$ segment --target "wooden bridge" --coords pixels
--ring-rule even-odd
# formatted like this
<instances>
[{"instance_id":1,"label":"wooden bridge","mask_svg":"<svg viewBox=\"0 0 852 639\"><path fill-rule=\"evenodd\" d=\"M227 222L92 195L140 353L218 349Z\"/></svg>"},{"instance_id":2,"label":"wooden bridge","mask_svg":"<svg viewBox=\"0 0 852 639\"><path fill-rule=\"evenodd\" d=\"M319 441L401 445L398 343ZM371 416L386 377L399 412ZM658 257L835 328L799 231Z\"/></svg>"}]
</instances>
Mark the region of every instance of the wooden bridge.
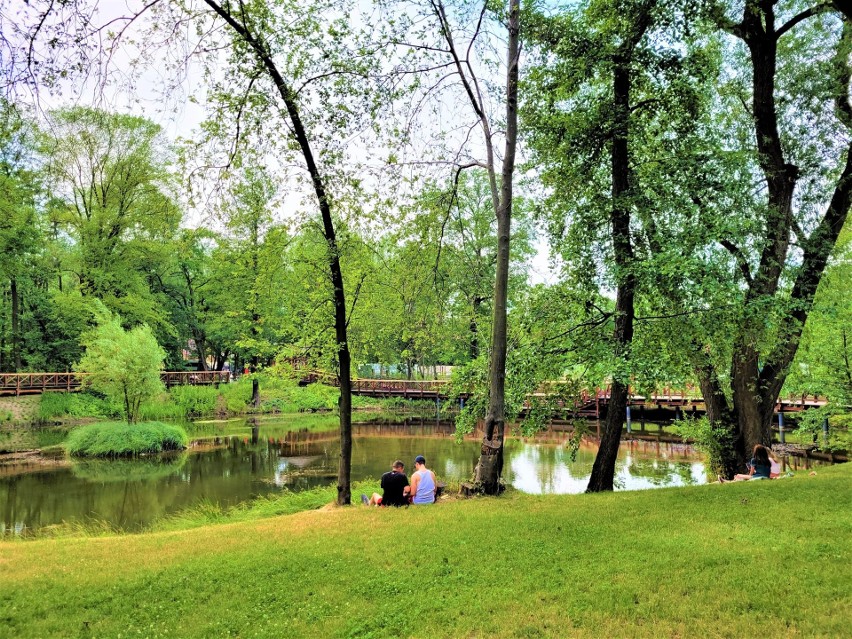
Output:
<instances>
[{"instance_id":1,"label":"wooden bridge","mask_svg":"<svg viewBox=\"0 0 852 639\"><path fill-rule=\"evenodd\" d=\"M12 395L17 396L29 394L38 394L46 392L67 392L79 390L84 380L89 374L77 372L66 372L62 373L0 373L0 395ZM182 385L212 385L229 382L230 373L226 371L162 371L160 377L167 388Z\"/></svg>"},{"instance_id":2,"label":"wooden bridge","mask_svg":"<svg viewBox=\"0 0 852 639\"><path fill-rule=\"evenodd\" d=\"M397 397L407 399L444 400L449 399L449 382L445 380L401 380L379 379L352 379L352 392L356 395L383 398ZM674 409L676 413L703 413L705 409L704 401L697 389L688 385L685 389L677 390L666 388L649 396L630 393L630 405L641 411L659 409ZM556 403L572 415L600 418L604 415L610 399L610 387L584 391L567 405L562 400ZM776 412L795 412L823 406L828 402L825 398L810 395L781 397L776 404ZM529 399L543 398L557 391L558 382L548 382L538 392L528 395ZM461 393L456 396L465 401L470 397L470 393ZM527 400L526 409L531 405Z\"/></svg>"},{"instance_id":3,"label":"wooden bridge","mask_svg":"<svg viewBox=\"0 0 852 639\"><path fill-rule=\"evenodd\" d=\"M421 399L435 401L449 399L449 380L437 380L352 379L352 392L356 395L381 398ZM0 395L20 395L59 391L77 391L88 374L75 372L58 373L0 373ZM648 397L637 394L630 394L630 405L642 412L658 409L674 409L676 414L688 412L695 413L705 411L703 399L694 387L689 386L681 390L665 389ZM600 418L604 415L610 398L610 388L600 388L592 391L584 390L567 404L563 401L557 402L558 406L573 415ZM230 382L230 373L226 371L163 371L160 377L167 388L184 385L213 385ZM780 398L776 405L776 412L794 412L826 405L826 398L804 395L795 397ZM542 398L558 391L559 382L550 382L543 385L539 391L530 395L527 405L537 397ZM335 385L337 380L325 374L310 372L303 382L321 381ZM464 402L470 397L470 393L463 392L455 396Z\"/></svg>"}]
</instances>

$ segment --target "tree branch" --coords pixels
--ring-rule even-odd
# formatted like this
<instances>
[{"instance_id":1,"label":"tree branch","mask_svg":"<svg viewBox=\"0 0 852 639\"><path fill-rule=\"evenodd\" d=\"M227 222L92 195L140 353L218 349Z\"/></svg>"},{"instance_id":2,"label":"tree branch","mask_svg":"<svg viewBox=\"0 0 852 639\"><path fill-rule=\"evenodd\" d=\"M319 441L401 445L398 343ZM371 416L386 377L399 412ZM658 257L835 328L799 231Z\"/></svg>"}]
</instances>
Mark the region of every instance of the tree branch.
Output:
<instances>
[{"instance_id":1,"label":"tree branch","mask_svg":"<svg viewBox=\"0 0 852 639\"><path fill-rule=\"evenodd\" d=\"M718 242L733 255L748 286L752 287L753 280L748 262L741 249L728 240L721 240Z\"/></svg>"},{"instance_id":2,"label":"tree branch","mask_svg":"<svg viewBox=\"0 0 852 639\"><path fill-rule=\"evenodd\" d=\"M829 11L833 8L831 2L827 2L809 8L801 12L792 18L775 32L775 39L777 40L788 31L807 18Z\"/></svg>"}]
</instances>

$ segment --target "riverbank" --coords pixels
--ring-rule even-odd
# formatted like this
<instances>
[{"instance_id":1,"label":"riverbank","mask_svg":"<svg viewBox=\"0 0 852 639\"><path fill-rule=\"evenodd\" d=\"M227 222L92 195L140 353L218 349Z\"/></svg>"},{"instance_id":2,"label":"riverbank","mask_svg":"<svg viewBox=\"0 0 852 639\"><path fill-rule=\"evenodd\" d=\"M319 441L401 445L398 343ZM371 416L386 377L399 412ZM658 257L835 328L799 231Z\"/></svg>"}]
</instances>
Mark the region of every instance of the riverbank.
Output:
<instances>
[{"instance_id":1,"label":"riverbank","mask_svg":"<svg viewBox=\"0 0 852 639\"><path fill-rule=\"evenodd\" d=\"M181 531L110 537L0 542L0 635L22 637L98 636L199 637L230 636L277 637L616 637L734 637L744 633L777 637L836 637L848 634L852 617L849 584L852 580L852 510L852 468L846 464L783 480L610 494L536 497L515 493L500 499L458 500L433 507L383 510L354 506Z\"/></svg>"}]
</instances>

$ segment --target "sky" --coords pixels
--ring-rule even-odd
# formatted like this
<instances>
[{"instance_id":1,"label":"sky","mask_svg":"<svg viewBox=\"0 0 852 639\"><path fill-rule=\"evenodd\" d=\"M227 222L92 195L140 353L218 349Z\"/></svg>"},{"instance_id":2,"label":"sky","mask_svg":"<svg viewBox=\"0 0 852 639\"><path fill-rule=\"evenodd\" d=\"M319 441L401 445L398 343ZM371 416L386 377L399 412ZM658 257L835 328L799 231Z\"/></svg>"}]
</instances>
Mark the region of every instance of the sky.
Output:
<instances>
[{"instance_id":1,"label":"sky","mask_svg":"<svg viewBox=\"0 0 852 639\"><path fill-rule=\"evenodd\" d=\"M156 55L141 65L138 61L140 52L151 37L144 30L144 23L137 23L124 34L123 46L115 51L108 68L94 69L85 82L80 82L79 77L59 83L53 93L41 90L36 97L37 111L45 112L57 107L75 104L88 105L144 116L159 124L170 141L192 138L207 115L206 82L199 64L190 62L177 71L175 60L199 41L191 24L185 24L171 34L172 46L158 48ZM552 283L558 277L549 264L547 243L542 232L535 241L536 254L528 265L530 281L534 283ZM110 23L113 30L122 24L115 19L142 5L134 0L101 0L92 21L94 25ZM187 207L187 226L209 225L213 223L207 211ZM297 209L305 193L294 193L284 199L284 209ZM11 11L27 11L22 5L15 6L16 0L0 0L0 10L9 15ZM441 109L451 129L455 112L452 104ZM101 85L96 80L106 70L110 81ZM473 144L473 153L481 153L482 145ZM475 141L481 133L477 131L470 137Z\"/></svg>"}]
</instances>

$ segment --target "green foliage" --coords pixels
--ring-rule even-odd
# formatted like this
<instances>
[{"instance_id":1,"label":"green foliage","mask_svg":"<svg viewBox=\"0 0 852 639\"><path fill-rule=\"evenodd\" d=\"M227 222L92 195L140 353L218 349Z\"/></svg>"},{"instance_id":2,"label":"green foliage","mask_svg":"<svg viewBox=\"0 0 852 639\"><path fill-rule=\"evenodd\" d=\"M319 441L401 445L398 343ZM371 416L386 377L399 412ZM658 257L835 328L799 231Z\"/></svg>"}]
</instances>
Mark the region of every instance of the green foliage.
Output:
<instances>
[{"instance_id":1,"label":"green foliage","mask_svg":"<svg viewBox=\"0 0 852 639\"><path fill-rule=\"evenodd\" d=\"M122 403L125 417L130 424L138 420L141 403L163 390L160 374L166 354L158 344L150 328L146 324L125 332L119 319L100 305L94 312L99 325L84 340L86 351L76 369L90 374L83 379L85 385L105 394L113 401Z\"/></svg>"},{"instance_id":2,"label":"green foliage","mask_svg":"<svg viewBox=\"0 0 852 639\"><path fill-rule=\"evenodd\" d=\"M132 456L184 449L188 444L188 436L184 429L178 426L154 422L131 424L119 422L101 422L78 427L71 431L65 445L68 452L73 456L92 457L113 457Z\"/></svg>"},{"instance_id":3,"label":"green foliage","mask_svg":"<svg viewBox=\"0 0 852 639\"><path fill-rule=\"evenodd\" d=\"M85 417L118 418L122 415L121 405L104 397L85 392L61 393L52 392L41 394L39 404L38 415L39 421L48 421L63 417Z\"/></svg>"},{"instance_id":4,"label":"green foliage","mask_svg":"<svg viewBox=\"0 0 852 639\"><path fill-rule=\"evenodd\" d=\"M847 221L831 261L819 285L812 310L805 326L799 350L790 370L790 374L785 386L785 391L796 394L813 394L827 396L834 405L852 405L852 298L849 294L849 283L852 279L852 221Z\"/></svg>"},{"instance_id":5,"label":"green foliage","mask_svg":"<svg viewBox=\"0 0 852 639\"><path fill-rule=\"evenodd\" d=\"M831 452L852 450L852 433L849 428L852 424L852 415L845 409L832 405L828 405L818 409L809 409L797 415L797 427L796 431L801 437L802 443L816 442L820 450ZM829 432L827 440L824 433L824 424L827 419L829 423Z\"/></svg>"},{"instance_id":6,"label":"green foliage","mask_svg":"<svg viewBox=\"0 0 852 639\"><path fill-rule=\"evenodd\" d=\"M730 465L730 458L734 442L734 434L731 429L730 425L712 424L706 417L694 418L687 416L685 420L677 421L673 430L685 440L691 441L695 447L707 456L707 468L711 476L720 475L727 478Z\"/></svg>"},{"instance_id":7,"label":"green foliage","mask_svg":"<svg viewBox=\"0 0 852 639\"><path fill-rule=\"evenodd\" d=\"M161 405L171 404L175 406L176 412L180 417L197 417L216 413L217 404L221 391L213 386L177 386L169 390L167 397L156 404Z\"/></svg>"},{"instance_id":8,"label":"green foliage","mask_svg":"<svg viewBox=\"0 0 852 639\"><path fill-rule=\"evenodd\" d=\"M61 254L63 269L77 274L80 292L85 297L95 297L133 324L145 323L161 331L169 331L168 322L160 310L148 284L148 274L157 271L164 255L163 241L174 236L182 215L170 196L173 186L166 166L168 156L159 126L146 118L85 107L71 107L50 113L50 134L43 136L41 152L45 160L44 170L51 197L47 204L48 214L55 228L69 235L74 245Z\"/></svg>"}]
</instances>

